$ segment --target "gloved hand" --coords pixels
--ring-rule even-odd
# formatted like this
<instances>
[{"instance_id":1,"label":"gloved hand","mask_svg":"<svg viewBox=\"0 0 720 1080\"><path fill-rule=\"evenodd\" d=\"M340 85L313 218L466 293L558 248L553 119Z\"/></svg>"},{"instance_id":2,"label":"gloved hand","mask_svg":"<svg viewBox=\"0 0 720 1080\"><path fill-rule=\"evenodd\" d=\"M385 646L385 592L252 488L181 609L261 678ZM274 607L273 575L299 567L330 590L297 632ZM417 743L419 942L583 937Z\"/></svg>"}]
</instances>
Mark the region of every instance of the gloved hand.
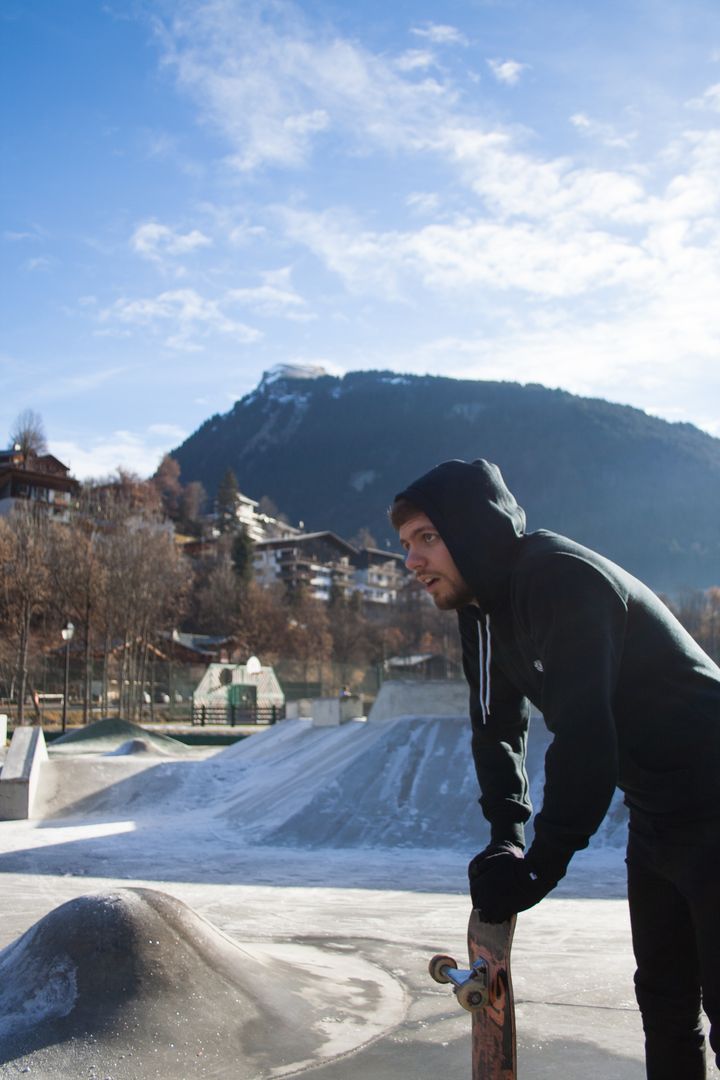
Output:
<instances>
[{"instance_id":1,"label":"gloved hand","mask_svg":"<svg viewBox=\"0 0 720 1080\"><path fill-rule=\"evenodd\" d=\"M484 921L494 923L503 922L519 911L526 910L540 901L558 882L539 875L530 861L524 858L521 849L506 841L501 844L491 845L473 859L469 864L468 871L473 905Z\"/></svg>"},{"instance_id":2,"label":"gloved hand","mask_svg":"<svg viewBox=\"0 0 720 1080\"><path fill-rule=\"evenodd\" d=\"M518 845L508 840L492 842L484 849L473 858L468 868L469 874L472 867L477 867L479 863L497 855L506 853L512 855L517 858L523 858L523 849Z\"/></svg>"}]
</instances>

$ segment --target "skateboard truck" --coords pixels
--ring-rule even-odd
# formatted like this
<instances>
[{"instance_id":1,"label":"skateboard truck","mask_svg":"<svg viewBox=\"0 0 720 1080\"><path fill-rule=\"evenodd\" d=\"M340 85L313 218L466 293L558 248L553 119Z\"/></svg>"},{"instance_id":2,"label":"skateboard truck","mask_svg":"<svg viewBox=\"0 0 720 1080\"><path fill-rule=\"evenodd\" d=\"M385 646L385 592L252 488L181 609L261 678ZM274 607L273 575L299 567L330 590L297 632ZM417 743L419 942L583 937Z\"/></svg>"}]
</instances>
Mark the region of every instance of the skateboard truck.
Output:
<instances>
[{"instance_id":1,"label":"skateboard truck","mask_svg":"<svg viewBox=\"0 0 720 1080\"><path fill-rule=\"evenodd\" d=\"M460 1005L468 1011L472 1012L485 1008L489 1001L488 974L488 963L482 958L477 958L469 969L460 969L453 957L442 955L436 955L429 961L429 974L437 983L452 983L454 992Z\"/></svg>"},{"instance_id":2,"label":"skateboard truck","mask_svg":"<svg viewBox=\"0 0 720 1080\"><path fill-rule=\"evenodd\" d=\"M468 968L459 968L455 959L447 955L435 955L429 964L429 974L437 982L451 984L459 1004L471 1014L471 1044L472 1080L517 1080L517 1056L513 991L510 970L510 950L516 921L514 916L503 924L491 924L482 920L477 910L472 910L468 924Z\"/></svg>"}]
</instances>

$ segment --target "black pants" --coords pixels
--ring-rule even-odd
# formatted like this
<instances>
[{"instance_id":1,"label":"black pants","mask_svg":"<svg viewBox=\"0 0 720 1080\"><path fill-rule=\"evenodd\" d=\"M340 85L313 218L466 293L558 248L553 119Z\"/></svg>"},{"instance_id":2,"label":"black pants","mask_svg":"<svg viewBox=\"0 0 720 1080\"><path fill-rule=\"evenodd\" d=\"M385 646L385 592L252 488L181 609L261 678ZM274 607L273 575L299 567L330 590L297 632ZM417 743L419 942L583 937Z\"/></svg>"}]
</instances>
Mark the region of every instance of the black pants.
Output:
<instances>
[{"instance_id":1,"label":"black pants","mask_svg":"<svg viewBox=\"0 0 720 1080\"><path fill-rule=\"evenodd\" d=\"M720 820L671 826L632 812L627 856L628 885L633 945L637 967L635 978L636 994L645 1032L647 1080L706 1080L705 1049L700 1012L704 1009L710 1021L710 1043L720 1069Z\"/></svg>"}]
</instances>

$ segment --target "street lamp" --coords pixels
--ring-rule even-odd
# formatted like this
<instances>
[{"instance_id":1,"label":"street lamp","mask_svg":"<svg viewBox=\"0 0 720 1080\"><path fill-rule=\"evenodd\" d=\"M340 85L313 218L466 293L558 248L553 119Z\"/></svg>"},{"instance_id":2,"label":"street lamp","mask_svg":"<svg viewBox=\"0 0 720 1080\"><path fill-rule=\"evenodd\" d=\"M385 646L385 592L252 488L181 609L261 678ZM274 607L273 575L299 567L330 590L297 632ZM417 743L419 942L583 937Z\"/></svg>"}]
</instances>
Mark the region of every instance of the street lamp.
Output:
<instances>
[{"instance_id":1,"label":"street lamp","mask_svg":"<svg viewBox=\"0 0 720 1080\"><path fill-rule=\"evenodd\" d=\"M62 714L62 734L66 732L68 692L69 684L69 672L70 644L73 638L75 629L73 623L68 621L67 625L61 631L62 637L65 644L65 659L64 682L64 688Z\"/></svg>"}]
</instances>

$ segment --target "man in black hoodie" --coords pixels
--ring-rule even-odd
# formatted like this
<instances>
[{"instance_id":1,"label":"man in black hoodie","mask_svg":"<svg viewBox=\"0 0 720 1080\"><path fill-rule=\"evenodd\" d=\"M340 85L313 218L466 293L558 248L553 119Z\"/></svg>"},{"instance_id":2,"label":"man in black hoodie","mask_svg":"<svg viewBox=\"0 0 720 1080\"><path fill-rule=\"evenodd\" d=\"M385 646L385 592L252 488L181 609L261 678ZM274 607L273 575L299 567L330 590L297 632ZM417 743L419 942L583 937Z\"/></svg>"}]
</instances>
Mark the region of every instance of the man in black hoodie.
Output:
<instances>
[{"instance_id":1,"label":"man in black hoodie","mask_svg":"<svg viewBox=\"0 0 720 1080\"><path fill-rule=\"evenodd\" d=\"M539 902L563 876L574 852L585 847L607 813L616 785L622 789L629 809L628 890L636 968L636 992L645 1031L648 1080L705 1080L701 1003L711 1022L710 1042L720 1068L720 671L650 589L610 561L562 536L544 530L525 533L525 516L495 465L480 461L445 461L396 496L390 515L405 550L407 566L423 584L439 608L457 610L470 703L473 755L481 791L481 808L491 827L491 844L471 861L469 871L472 901L488 921L500 921ZM524 854L524 825L532 815L525 764L530 702L540 710L553 739L546 756L544 801L534 820L534 840Z\"/></svg>"}]
</instances>

